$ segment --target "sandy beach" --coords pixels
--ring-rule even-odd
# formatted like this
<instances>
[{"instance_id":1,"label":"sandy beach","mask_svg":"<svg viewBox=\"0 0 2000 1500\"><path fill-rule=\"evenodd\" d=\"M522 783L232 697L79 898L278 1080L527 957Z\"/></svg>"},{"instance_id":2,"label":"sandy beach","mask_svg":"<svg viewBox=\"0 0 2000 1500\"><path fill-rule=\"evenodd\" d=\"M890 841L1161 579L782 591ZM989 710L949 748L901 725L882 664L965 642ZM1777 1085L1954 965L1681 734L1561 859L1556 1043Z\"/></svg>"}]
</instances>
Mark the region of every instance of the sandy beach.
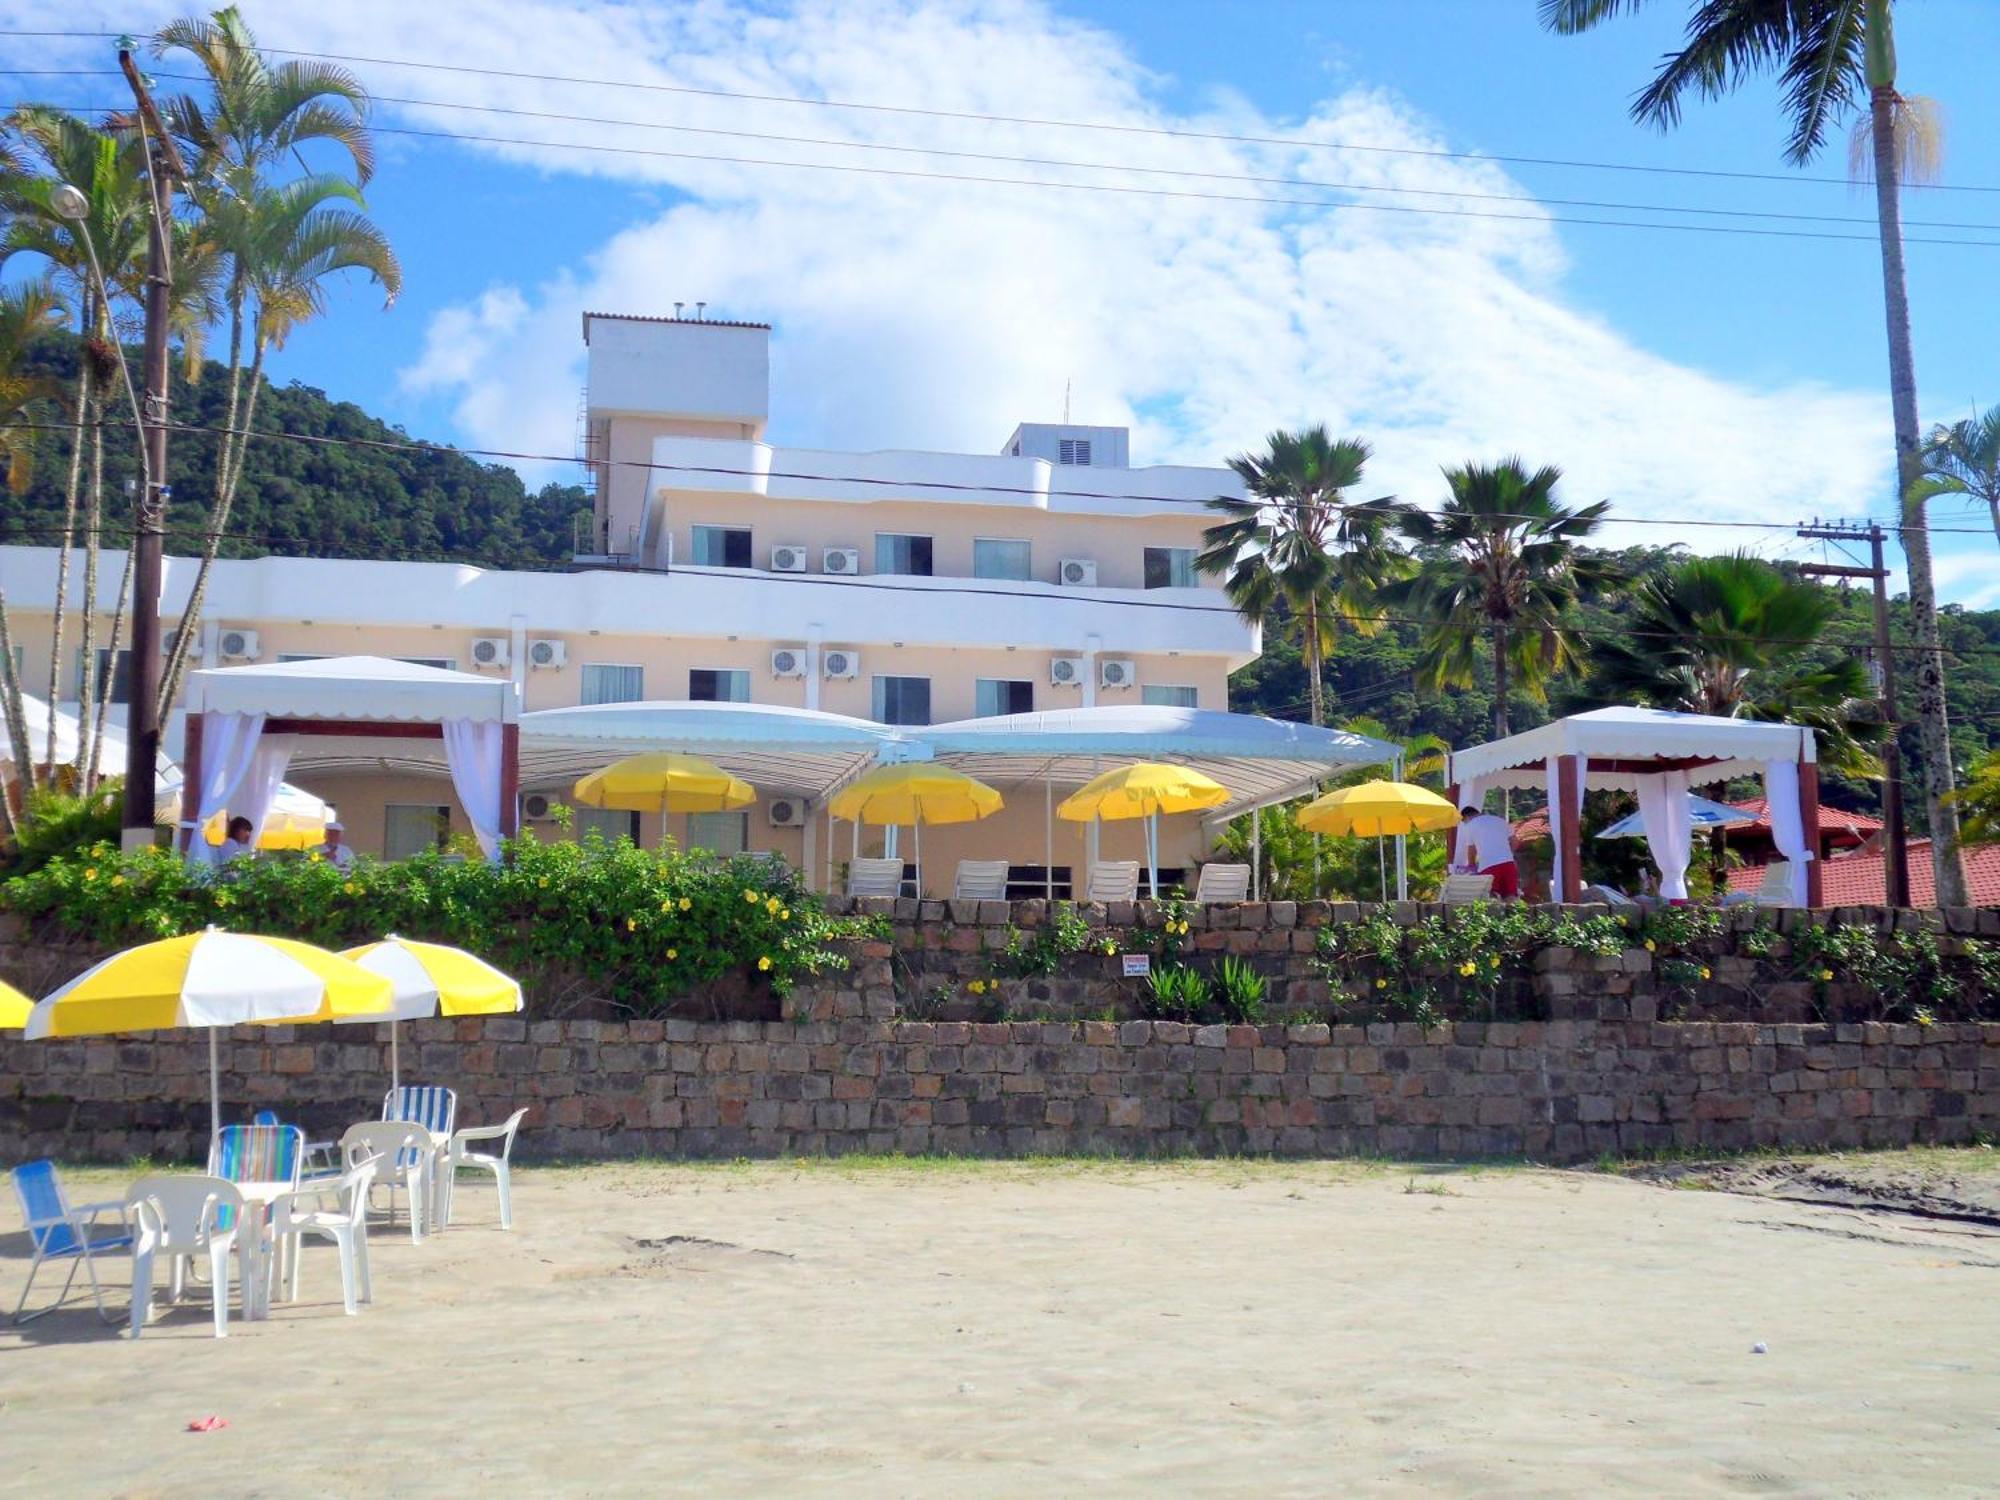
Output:
<instances>
[{"instance_id":1,"label":"sandy beach","mask_svg":"<svg viewBox=\"0 0 2000 1500\"><path fill-rule=\"evenodd\" d=\"M105 1331L85 1305L0 1334L0 1492L82 1495L571 1494L1777 1494L1926 1495L1991 1492L2000 1479L2000 1232L1976 1217L1922 1217L1596 1173L1330 1164L766 1164L702 1167L632 1165L523 1171L513 1233L499 1231L490 1190L462 1189L460 1224L426 1245L376 1231L376 1305L343 1317L331 1250L310 1250L303 1301L215 1342L200 1306L171 1312L135 1345ZM7 1305L18 1291L24 1242L10 1213L0 1248ZM117 1192L121 1174L77 1172L73 1198ZM227 1429L190 1434L188 1421L213 1413ZM1981 1170L1993 1153L1951 1154Z\"/></svg>"}]
</instances>

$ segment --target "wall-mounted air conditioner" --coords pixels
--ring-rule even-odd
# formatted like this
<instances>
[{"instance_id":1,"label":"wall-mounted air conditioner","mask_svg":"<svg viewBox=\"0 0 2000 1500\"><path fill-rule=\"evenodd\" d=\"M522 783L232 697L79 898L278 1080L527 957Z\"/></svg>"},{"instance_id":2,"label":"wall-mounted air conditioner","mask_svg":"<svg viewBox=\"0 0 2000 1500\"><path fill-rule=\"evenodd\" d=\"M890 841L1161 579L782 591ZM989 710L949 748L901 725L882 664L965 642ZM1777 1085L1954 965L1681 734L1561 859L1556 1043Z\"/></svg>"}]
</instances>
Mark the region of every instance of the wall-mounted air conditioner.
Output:
<instances>
[{"instance_id":1,"label":"wall-mounted air conditioner","mask_svg":"<svg viewBox=\"0 0 2000 1500\"><path fill-rule=\"evenodd\" d=\"M770 567L772 572L800 574L808 571L809 548L803 544L779 544L772 547L770 555Z\"/></svg>"},{"instance_id":2,"label":"wall-mounted air conditioner","mask_svg":"<svg viewBox=\"0 0 2000 1500\"><path fill-rule=\"evenodd\" d=\"M1073 657L1065 656L1053 658L1050 665L1050 681L1053 686L1064 687L1080 687L1085 679L1087 666L1085 659L1079 656Z\"/></svg>"},{"instance_id":3,"label":"wall-mounted air conditioner","mask_svg":"<svg viewBox=\"0 0 2000 1500\"><path fill-rule=\"evenodd\" d=\"M238 629L223 629L218 633L217 647L219 655L225 660L242 660L255 659L261 655L259 634L256 630Z\"/></svg>"},{"instance_id":4,"label":"wall-mounted air conditioner","mask_svg":"<svg viewBox=\"0 0 2000 1500\"><path fill-rule=\"evenodd\" d=\"M474 638L471 649L471 662L477 668L502 668L509 664L511 657L511 644L508 636Z\"/></svg>"},{"instance_id":5,"label":"wall-mounted air conditioner","mask_svg":"<svg viewBox=\"0 0 2000 1500\"><path fill-rule=\"evenodd\" d=\"M523 822L547 822L553 817L554 801L548 793L531 792L520 795L520 817Z\"/></svg>"},{"instance_id":6,"label":"wall-mounted air conditioner","mask_svg":"<svg viewBox=\"0 0 2000 1500\"><path fill-rule=\"evenodd\" d=\"M802 827L807 821L807 808L803 801L795 798L774 798L767 803L768 820L772 827Z\"/></svg>"},{"instance_id":7,"label":"wall-mounted air conditioner","mask_svg":"<svg viewBox=\"0 0 2000 1500\"><path fill-rule=\"evenodd\" d=\"M803 676L805 671L805 651L801 648L777 648L771 653L771 671L774 678L795 678Z\"/></svg>"},{"instance_id":8,"label":"wall-mounted air conditioner","mask_svg":"<svg viewBox=\"0 0 2000 1500\"><path fill-rule=\"evenodd\" d=\"M827 547L822 552L822 572L831 575L853 576L859 574L860 560L860 551L854 548Z\"/></svg>"},{"instance_id":9,"label":"wall-mounted air conditioner","mask_svg":"<svg viewBox=\"0 0 2000 1500\"><path fill-rule=\"evenodd\" d=\"M832 680L843 680L856 678L859 670L859 658L856 652L845 649L826 650L823 655L823 671L826 678Z\"/></svg>"},{"instance_id":10,"label":"wall-mounted air conditioner","mask_svg":"<svg viewBox=\"0 0 2000 1500\"><path fill-rule=\"evenodd\" d=\"M1060 561L1058 578L1061 585L1076 587L1094 587L1097 583L1097 562L1092 558L1065 558Z\"/></svg>"},{"instance_id":11,"label":"wall-mounted air conditioner","mask_svg":"<svg viewBox=\"0 0 2000 1500\"><path fill-rule=\"evenodd\" d=\"M1100 664L1100 685L1105 688L1129 689L1137 685L1136 663L1128 659L1101 659Z\"/></svg>"},{"instance_id":12,"label":"wall-mounted air conditioner","mask_svg":"<svg viewBox=\"0 0 2000 1500\"><path fill-rule=\"evenodd\" d=\"M561 669L566 661L566 643L558 639L542 638L529 641L527 656L529 667L537 669Z\"/></svg>"}]
</instances>

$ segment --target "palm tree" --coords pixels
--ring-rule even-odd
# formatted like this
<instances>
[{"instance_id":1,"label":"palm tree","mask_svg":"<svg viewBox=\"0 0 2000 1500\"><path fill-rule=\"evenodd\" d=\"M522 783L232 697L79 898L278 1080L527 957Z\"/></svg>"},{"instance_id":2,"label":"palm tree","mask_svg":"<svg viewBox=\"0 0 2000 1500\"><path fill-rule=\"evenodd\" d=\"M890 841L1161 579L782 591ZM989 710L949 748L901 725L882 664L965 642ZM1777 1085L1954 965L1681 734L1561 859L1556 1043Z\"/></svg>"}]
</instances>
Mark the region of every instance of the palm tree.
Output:
<instances>
[{"instance_id":1,"label":"palm tree","mask_svg":"<svg viewBox=\"0 0 2000 1500\"><path fill-rule=\"evenodd\" d=\"M34 373L25 367L30 346L51 329L62 313L62 299L48 279L38 279L0 290L0 463L5 465L7 491L18 496L27 489L45 423L59 403L61 385L52 378ZM33 756L27 737L22 685L14 667L13 646L4 597L0 594L0 705L23 793L33 789ZM13 807L0 789L7 832L14 833Z\"/></svg>"},{"instance_id":2,"label":"palm tree","mask_svg":"<svg viewBox=\"0 0 2000 1500\"><path fill-rule=\"evenodd\" d=\"M1740 554L1682 560L1649 579L1636 590L1624 638L1604 644L1595 657L1596 675L1607 696L1683 712L1807 724L1817 732L1822 765L1857 779L1881 775L1880 763L1868 747L1881 742L1886 731L1873 709L1871 684L1862 662L1848 655L1817 661L1807 649L1838 614L1837 602L1827 590L1790 578L1766 561Z\"/></svg>"},{"instance_id":3,"label":"palm tree","mask_svg":"<svg viewBox=\"0 0 2000 1500\"><path fill-rule=\"evenodd\" d=\"M1509 694L1516 689L1541 702L1551 680L1579 663L1578 648L1562 617L1572 604L1623 578L1613 560L1578 548L1597 529L1609 505L1603 501L1573 511L1557 502L1554 494L1562 472L1550 465L1529 474L1517 457L1489 466L1473 464L1445 473L1451 497L1439 513L1401 506L1396 522L1423 560L1414 576L1384 586L1383 602L1412 609L1424 623L1415 681L1430 691L1473 686L1483 656L1493 675L1495 737L1510 734Z\"/></svg>"},{"instance_id":4,"label":"palm tree","mask_svg":"<svg viewBox=\"0 0 2000 1500\"><path fill-rule=\"evenodd\" d=\"M1373 610L1373 589L1392 565L1381 539L1396 510L1392 497L1355 503L1346 497L1360 482L1372 450L1362 439L1332 439L1323 424L1301 431L1273 431L1262 454L1233 457L1229 465L1243 481L1248 497L1220 496L1208 503L1228 519L1206 530L1196 566L1202 572L1223 577L1225 591L1243 619L1262 627L1286 615L1298 633L1308 677L1310 723L1320 726L1324 715L1323 661L1340 623L1364 635L1380 627Z\"/></svg>"},{"instance_id":5,"label":"palm tree","mask_svg":"<svg viewBox=\"0 0 2000 1500\"><path fill-rule=\"evenodd\" d=\"M1988 504L1996 535L2000 539L2000 405L1983 413L1947 426L1934 427L1923 449L1925 475L1918 488L1925 500L1941 494L1957 494Z\"/></svg>"},{"instance_id":6,"label":"palm tree","mask_svg":"<svg viewBox=\"0 0 2000 1500\"><path fill-rule=\"evenodd\" d=\"M1955 795L1955 801L1965 810L1964 835L1968 842L2000 841L2000 749L1990 749L1970 766L1965 786Z\"/></svg>"},{"instance_id":7,"label":"palm tree","mask_svg":"<svg viewBox=\"0 0 2000 1500\"><path fill-rule=\"evenodd\" d=\"M382 234L360 214L336 204L363 205L359 190L373 172L372 144L364 121L369 97L357 78L343 68L307 60L269 65L237 10L229 6L206 20L181 20L163 28L154 42L157 53L187 52L199 63L211 87L208 103L184 94L166 102L165 115L192 166L190 193L221 262L220 275L229 328L225 415L201 564L160 683L159 711L165 715L177 694L215 558L240 484L265 354L297 323L324 310L320 280L345 269L365 269L393 301L400 289L400 269ZM330 143L347 153L354 176L292 169L302 161L300 150L315 143ZM246 392L243 354L246 333L253 346Z\"/></svg>"},{"instance_id":8,"label":"palm tree","mask_svg":"<svg viewBox=\"0 0 2000 1500\"><path fill-rule=\"evenodd\" d=\"M1939 905L1965 905L1968 897L1960 861L1941 641L1925 502L1916 384L1900 217L1900 184L1907 172L1934 154L1925 104L1898 93L1892 0L1697 0L1680 51L1671 53L1631 106L1635 118L1665 129L1678 122L1683 96L1720 97L1760 71L1780 71L1790 132L1786 158L1801 165L1818 154L1836 120L1867 102L1864 158L1873 166L1884 287L1901 540L1907 559L1910 610L1917 651L1914 689ZM1544 25L1563 34L1579 33L1620 12L1636 11L1646 0L1541 0Z\"/></svg>"}]
</instances>

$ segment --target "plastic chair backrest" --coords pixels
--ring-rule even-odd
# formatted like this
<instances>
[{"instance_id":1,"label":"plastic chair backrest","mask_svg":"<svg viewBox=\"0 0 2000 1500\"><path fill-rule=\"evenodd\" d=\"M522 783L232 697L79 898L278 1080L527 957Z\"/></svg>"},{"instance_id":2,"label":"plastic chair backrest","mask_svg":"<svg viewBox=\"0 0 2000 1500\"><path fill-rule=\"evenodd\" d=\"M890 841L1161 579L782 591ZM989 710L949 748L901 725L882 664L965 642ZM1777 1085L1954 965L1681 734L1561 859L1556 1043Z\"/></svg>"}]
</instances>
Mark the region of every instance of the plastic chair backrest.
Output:
<instances>
[{"instance_id":1,"label":"plastic chair backrest","mask_svg":"<svg viewBox=\"0 0 2000 1500\"><path fill-rule=\"evenodd\" d=\"M1251 870L1248 864L1224 863L1211 863L1201 866L1195 896L1196 904L1240 903L1246 901Z\"/></svg>"},{"instance_id":2,"label":"plastic chair backrest","mask_svg":"<svg viewBox=\"0 0 2000 1500\"><path fill-rule=\"evenodd\" d=\"M957 866L954 884L954 900L1000 900L1006 897L1009 869L1009 863L1004 860L985 861L977 860L960 860Z\"/></svg>"},{"instance_id":3,"label":"plastic chair backrest","mask_svg":"<svg viewBox=\"0 0 2000 1500\"><path fill-rule=\"evenodd\" d=\"M1136 900L1139 878L1139 867L1136 861L1099 862L1090 869L1087 900L1093 903Z\"/></svg>"},{"instance_id":4,"label":"plastic chair backrest","mask_svg":"<svg viewBox=\"0 0 2000 1500\"><path fill-rule=\"evenodd\" d=\"M454 1090L440 1086L405 1085L385 1093L381 1118L385 1121L407 1121L423 1125L434 1134L449 1135L455 1127L456 1097Z\"/></svg>"},{"instance_id":5,"label":"plastic chair backrest","mask_svg":"<svg viewBox=\"0 0 2000 1500\"><path fill-rule=\"evenodd\" d=\"M241 1220L246 1204L234 1184L215 1176L174 1176L145 1177L131 1186L124 1199L129 1213L136 1211L142 1235L154 1241L153 1248L188 1254L205 1246L211 1233L228 1231Z\"/></svg>"},{"instance_id":6,"label":"plastic chair backrest","mask_svg":"<svg viewBox=\"0 0 2000 1500\"><path fill-rule=\"evenodd\" d=\"M1765 866L1763 875L1755 894L1755 900L1758 905L1771 906L1790 906L1792 894L1792 861L1779 860Z\"/></svg>"},{"instance_id":7,"label":"plastic chair backrest","mask_svg":"<svg viewBox=\"0 0 2000 1500\"><path fill-rule=\"evenodd\" d=\"M1447 876L1440 894L1444 903L1451 904L1467 904L1491 899L1493 877L1489 874L1460 873Z\"/></svg>"},{"instance_id":8,"label":"plastic chair backrest","mask_svg":"<svg viewBox=\"0 0 2000 1500\"><path fill-rule=\"evenodd\" d=\"M900 894L904 867L901 858L854 858L849 863L848 895L852 897L894 898Z\"/></svg>"},{"instance_id":9,"label":"plastic chair backrest","mask_svg":"<svg viewBox=\"0 0 2000 1500\"><path fill-rule=\"evenodd\" d=\"M252 1126L226 1125L212 1143L209 1161L210 1174L231 1182L279 1182L297 1186L304 1156L304 1133L298 1126L257 1124Z\"/></svg>"},{"instance_id":10,"label":"plastic chair backrest","mask_svg":"<svg viewBox=\"0 0 2000 1500\"><path fill-rule=\"evenodd\" d=\"M42 1158L22 1164L11 1171L12 1178L31 1240L37 1249L47 1251L52 1232L66 1224L68 1208L54 1163Z\"/></svg>"},{"instance_id":11,"label":"plastic chair backrest","mask_svg":"<svg viewBox=\"0 0 2000 1500\"><path fill-rule=\"evenodd\" d=\"M353 1124L343 1134L340 1141L341 1158L350 1172L366 1157L379 1157L377 1169L398 1179L419 1161L419 1150L429 1147L430 1142L419 1122L399 1120L386 1120Z\"/></svg>"}]
</instances>

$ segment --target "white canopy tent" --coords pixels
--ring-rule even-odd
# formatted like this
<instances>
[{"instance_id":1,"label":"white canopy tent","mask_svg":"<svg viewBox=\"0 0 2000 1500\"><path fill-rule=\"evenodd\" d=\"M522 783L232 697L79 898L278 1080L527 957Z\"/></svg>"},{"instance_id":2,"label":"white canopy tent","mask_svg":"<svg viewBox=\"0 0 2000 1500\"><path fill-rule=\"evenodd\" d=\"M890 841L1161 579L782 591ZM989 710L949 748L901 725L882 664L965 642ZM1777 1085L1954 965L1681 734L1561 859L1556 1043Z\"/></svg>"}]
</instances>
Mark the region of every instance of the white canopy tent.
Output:
<instances>
[{"instance_id":1,"label":"white canopy tent","mask_svg":"<svg viewBox=\"0 0 2000 1500\"><path fill-rule=\"evenodd\" d=\"M39 766L47 750L49 725L53 717L56 737L54 762L59 766L75 764L81 749L81 726L77 716L24 691L22 705L28 740L27 761ZM119 729L109 724L96 742L92 758L100 775L123 776L126 764L127 744ZM4 720L0 715L0 781L12 780L19 759ZM181 785L181 773L176 765L162 756L156 770L156 794L161 797L171 797Z\"/></svg>"},{"instance_id":2,"label":"white canopy tent","mask_svg":"<svg viewBox=\"0 0 2000 1500\"><path fill-rule=\"evenodd\" d=\"M202 670L188 674L185 766L198 806L183 810L183 836L224 809L249 817L259 829L293 760L305 771L381 756L371 748L379 740L439 741L457 796L482 846L491 856L517 823L519 688L513 681L369 656L352 656Z\"/></svg>"},{"instance_id":3,"label":"white canopy tent","mask_svg":"<svg viewBox=\"0 0 2000 1500\"><path fill-rule=\"evenodd\" d=\"M1482 805L1485 792L1497 788L1539 788L1547 792L1555 864L1551 885L1561 901L1576 902L1581 891L1579 818L1585 786L1635 792L1664 897L1683 900L1691 845L1689 788L1754 775L1762 776L1778 849L1792 865L1795 905L1818 905L1821 879L1805 829L1818 827L1818 783L1814 734L1804 726L1631 707L1612 707L1573 715L1501 740L1455 752L1449 757L1450 796L1461 805Z\"/></svg>"}]
</instances>

